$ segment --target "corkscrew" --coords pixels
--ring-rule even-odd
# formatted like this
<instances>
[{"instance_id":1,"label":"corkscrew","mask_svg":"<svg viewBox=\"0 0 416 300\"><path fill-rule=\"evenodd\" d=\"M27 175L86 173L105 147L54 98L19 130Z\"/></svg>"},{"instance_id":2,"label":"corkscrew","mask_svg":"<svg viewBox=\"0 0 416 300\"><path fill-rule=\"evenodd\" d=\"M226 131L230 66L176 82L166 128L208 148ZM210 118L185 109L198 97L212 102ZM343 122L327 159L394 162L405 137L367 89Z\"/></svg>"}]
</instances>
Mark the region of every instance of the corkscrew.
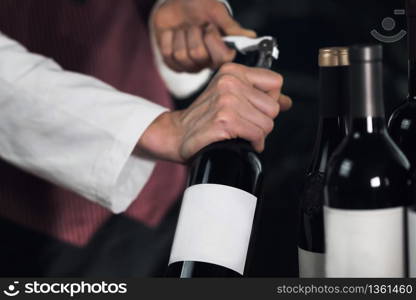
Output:
<instances>
[{"instance_id":1,"label":"corkscrew","mask_svg":"<svg viewBox=\"0 0 416 300\"><path fill-rule=\"evenodd\" d=\"M258 38L250 38L242 36L228 36L223 38L223 39L227 46L235 50L244 55L257 54L256 62L255 62L254 66L259 67L266 68L270 69L274 60L277 60L279 57L279 51L276 39L270 36L266 36Z\"/></svg>"}]
</instances>

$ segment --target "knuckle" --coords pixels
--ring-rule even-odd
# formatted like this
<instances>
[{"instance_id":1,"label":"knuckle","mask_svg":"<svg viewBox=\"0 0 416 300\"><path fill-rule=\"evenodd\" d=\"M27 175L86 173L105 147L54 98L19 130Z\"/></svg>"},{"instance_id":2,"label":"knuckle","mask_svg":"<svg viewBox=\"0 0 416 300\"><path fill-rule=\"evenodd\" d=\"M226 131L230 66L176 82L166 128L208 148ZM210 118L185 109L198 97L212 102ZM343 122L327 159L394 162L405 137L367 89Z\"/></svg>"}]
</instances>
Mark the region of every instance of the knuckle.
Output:
<instances>
[{"instance_id":1,"label":"knuckle","mask_svg":"<svg viewBox=\"0 0 416 300\"><path fill-rule=\"evenodd\" d=\"M187 59L187 53L185 49L180 49L182 50L178 50L174 52L174 58L177 60L183 62L181 61L186 61Z\"/></svg>"},{"instance_id":2,"label":"knuckle","mask_svg":"<svg viewBox=\"0 0 416 300\"><path fill-rule=\"evenodd\" d=\"M221 75L220 75L217 82L217 86L220 92L226 92L231 90L237 87L238 83L238 79L235 77L231 75L225 74Z\"/></svg>"},{"instance_id":3,"label":"knuckle","mask_svg":"<svg viewBox=\"0 0 416 300\"><path fill-rule=\"evenodd\" d=\"M191 49L190 50L190 56L194 59L199 60L203 60L207 58L206 52L202 46L198 47L195 48Z\"/></svg>"},{"instance_id":4,"label":"knuckle","mask_svg":"<svg viewBox=\"0 0 416 300\"><path fill-rule=\"evenodd\" d=\"M274 103L270 108L270 115L273 119L277 117L280 112L280 105L278 103Z\"/></svg>"},{"instance_id":5,"label":"knuckle","mask_svg":"<svg viewBox=\"0 0 416 300\"><path fill-rule=\"evenodd\" d=\"M221 111L217 112L216 117L215 119L217 124L218 124L223 128L229 128L229 125L234 122L234 117L232 111L224 110L219 110Z\"/></svg>"},{"instance_id":6,"label":"knuckle","mask_svg":"<svg viewBox=\"0 0 416 300\"><path fill-rule=\"evenodd\" d=\"M221 107L231 107L236 103L238 102L238 99L233 95L229 93L227 93L220 96L219 95L218 101L218 105Z\"/></svg>"},{"instance_id":7,"label":"knuckle","mask_svg":"<svg viewBox=\"0 0 416 300\"><path fill-rule=\"evenodd\" d=\"M277 73L276 74L276 82L277 88L281 88L283 86L284 80L283 76L281 74Z\"/></svg>"},{"instance_id":8,"label":"knuckle","mask_svg":"<svg viewBox=\"0 0 416 300\"><path fill-rule=\"evenodd\" d=\"M239 65L235 63L227 62L220 67L219 73L233 73L238 72L239 68Z\"/></svg>"}]
</instances>

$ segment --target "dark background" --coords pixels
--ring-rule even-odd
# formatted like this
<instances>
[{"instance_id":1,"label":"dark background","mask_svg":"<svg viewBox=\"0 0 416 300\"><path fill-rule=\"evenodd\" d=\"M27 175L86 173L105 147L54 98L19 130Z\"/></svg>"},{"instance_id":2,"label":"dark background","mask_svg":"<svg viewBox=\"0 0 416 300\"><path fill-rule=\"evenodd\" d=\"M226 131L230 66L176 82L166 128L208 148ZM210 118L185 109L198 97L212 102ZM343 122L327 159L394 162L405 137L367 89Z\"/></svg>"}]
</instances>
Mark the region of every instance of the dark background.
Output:
<instances>
[{"instance_id":1,"label":"dark background","mask_svg":"<svg viewBox=\"0 0 416 300\"><path fill-rule=\"evenodd\" d=\"M299 195L302 188L304 176L312 155L318 120L318 77L317 56L319 48L327 46L340 46L361 43L377 43L370 33L373 28L386 35L393 35L406 27L405 16L394 15L393 10L404 8L404 1L392 0L364 0L360 1L334 0L268 0L246 1L230 0L236 18L246 27L255 29L259 35L271 35L277 38L280 50L280 58L274 69L285 76L284 92L292 97L294 105L290 112L283 113L277 118L275 130L268 139L267 148L263 155L266 173L264 187L264 206L258 243L252 271L254 276L297 276L297 226ZM384 67L386 112L389 116L394 107L404 100L407 94L407 53L406 38L397 43L384 44L385 62ZM397 21L396 28L387 33L380 24L385 17L391 17Z\"/></svg>"}]
</instances>

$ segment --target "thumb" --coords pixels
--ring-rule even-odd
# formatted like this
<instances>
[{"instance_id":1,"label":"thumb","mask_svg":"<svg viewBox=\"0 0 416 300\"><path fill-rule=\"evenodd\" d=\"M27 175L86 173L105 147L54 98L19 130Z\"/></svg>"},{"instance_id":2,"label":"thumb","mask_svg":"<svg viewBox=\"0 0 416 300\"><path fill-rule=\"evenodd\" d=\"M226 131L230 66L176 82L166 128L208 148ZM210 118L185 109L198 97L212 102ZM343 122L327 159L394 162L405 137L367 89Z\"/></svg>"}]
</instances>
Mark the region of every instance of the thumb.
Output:
<instances>
[{"instance_id":1,"label":"thumb","mask_svg":"<svg viewBox=\"0 0 416 300\"><path fill-rule=\"evenodd\" d=\"M244 28L231 16L224 5L223 9L213 11L212 18L213 23L220 29L223 35L240 35L255 38L257 35L255 31Z\"/></svg>"}]
</instances>

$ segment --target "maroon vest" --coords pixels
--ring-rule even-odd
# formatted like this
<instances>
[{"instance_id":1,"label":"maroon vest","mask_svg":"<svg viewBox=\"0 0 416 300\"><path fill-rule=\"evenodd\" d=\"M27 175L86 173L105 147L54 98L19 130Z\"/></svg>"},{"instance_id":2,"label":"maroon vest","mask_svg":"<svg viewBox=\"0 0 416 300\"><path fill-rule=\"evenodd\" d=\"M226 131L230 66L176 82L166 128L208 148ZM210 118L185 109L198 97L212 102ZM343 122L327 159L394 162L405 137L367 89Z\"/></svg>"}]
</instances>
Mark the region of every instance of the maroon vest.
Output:
<instances>
[{"instance_id":1,"label":"maroon vest","mask_svg":"<svg viewBox=\"0 0 416 300\"><path fill-rule=\"evenodd\" d=\"M90 75L100 79L122 91L140 96L172 109L172 101L154 65L148 33L147 18L152 1L116 0L0 0L0 31L17 40L31 51L53 58L65 69ZM0 216L72 244L80 246L85 245L97 229L112 215L109 211L71 192L50 184L0 161ZM150 179L138 197L125 214L149 226L157 226L167 211L180 195L183 189L186 174L183 166L166 162L160 162L156 166Z\"/></svg>"}]
</instances>

